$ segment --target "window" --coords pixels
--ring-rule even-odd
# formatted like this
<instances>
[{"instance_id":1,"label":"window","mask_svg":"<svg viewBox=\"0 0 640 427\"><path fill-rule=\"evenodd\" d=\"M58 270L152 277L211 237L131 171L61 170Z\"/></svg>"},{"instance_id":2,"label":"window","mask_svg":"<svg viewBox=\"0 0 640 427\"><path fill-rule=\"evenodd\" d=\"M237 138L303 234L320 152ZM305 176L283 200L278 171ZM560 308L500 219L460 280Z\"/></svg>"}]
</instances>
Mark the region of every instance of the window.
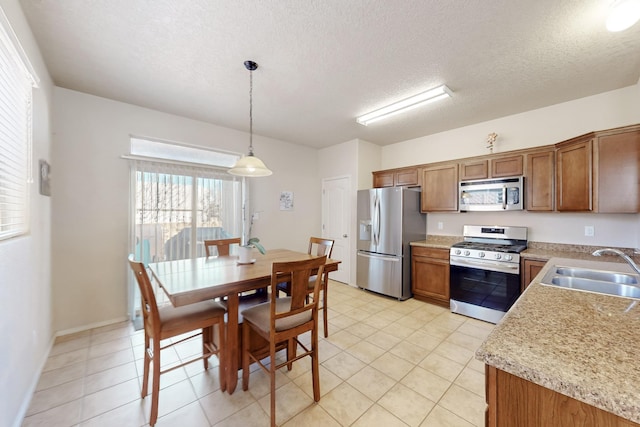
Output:
<instances>
[{"instance_id":1,"label":"window","mask_svg":"<svg viewBox=\"0 0 640 427\"><path fill-rule=\"evenodd\" d=\"M29 232L29 181L31 177L31 141L32 125L31 121L32 99L32 89L36 84L36 78L27 59L10 27L7 19L0 8L0 142L0 213L0 239L5 239Z\"/></svg>"}]
</instances>

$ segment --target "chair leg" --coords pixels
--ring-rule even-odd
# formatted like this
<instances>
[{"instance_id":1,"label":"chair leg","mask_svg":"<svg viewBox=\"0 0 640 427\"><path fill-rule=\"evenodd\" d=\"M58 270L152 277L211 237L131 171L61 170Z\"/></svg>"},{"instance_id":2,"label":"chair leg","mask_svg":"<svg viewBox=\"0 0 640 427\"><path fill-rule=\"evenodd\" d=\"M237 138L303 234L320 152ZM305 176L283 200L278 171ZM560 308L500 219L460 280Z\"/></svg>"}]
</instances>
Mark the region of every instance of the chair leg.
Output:
<instances>
[{"instance_id":1,"label":"chair leg","mask_svg":"<svg viewBox=\"0 0 640 427\"><path fill-rule=\"evenodd\" d=\"M315 327L312 331L312 339L311 343L312 347L312 352L311 356L312 360L312 377L313 387L314 401L317 402L320 400L320 384L319 373L318 350L318 329L317 322Z\"/></svg>"},{"instance_id":2,"label":"chair leg","mask_svg":"<svg viewBox=\"0 0 640 427\"><path fill-rule=\"evenodd\" d=\"M211 326L202 329L202 336L203 356L209 352L207 344L212 345L213 343L213 327ZM203 359L204 369L205 371L208 370L208 357Z\"/></svg>"},{"instance_id":3,"label":"chair leg","mask_svg":"<svg viewBox=\"0 0 640 427\"><path fill-rule=\"evenodd\" d=\"M244 391L248 390L250 369L250 359L249 354L250 348L250 326L246 321L241 325L242 329L242 386Z\"/></svg>"},{"instance_id":4,"label":"chair leg","mask_svg":"<svg viewBox=\"0 0 640 427\"><path fill-rule=\"evenodd\" d=\"M328 336L328 324L327 305L328 281L326 282L322 288L323 294L323 319L324 337L327 338Z\"/></svg>"},{"instance_id":5,"label":"chair leg","mask_svg":"<svg viewBox=\"0 0 640 427\"><path fill-rule=\"evenodd\" d=\"M226 329L224 319L222 319L218 324L219 345L217 349L218 351L217 355L219 362L219 377L220 385L222 392L226 391L226 375L227 363L225 355L226 347Z\"/></svg>"},{"instance_id":6,"label":"chair leg","mask_svg":"<svg viewBox=\"0 0 640 427\"><path fill-rule=\"evenodd\" d=\"M158 412L158 405L160 385L160 345L159 340L154 338L153 341L153 374L152 397L152 401L150 418L149 422L150 426L154 426L157 420Z\"/></svg>"},{"instance_id":7,"label":"chair leg","mask_svg":"<svg viewBox=\"0 0 640 427\"><path fill-rule=\"evenodd\" d=\"M150 340L148 336L145 331L145 344L144 349L145 353L144 356L143 379L141 394L141 396L143 399L146 397L148 390L148 384L149 370L151 359L149 352Z\"/></svg>"},{"instance_id":8,"label":"chair leg","mask_svg":"<svg viewBox=\"0 0 640 427\"><path fill-rule=\"evenodd\" d=\"M291 338L288 340L287 351L287 360L291 360L295 358L296 357L297 349L297 342L295 338ZM294 362L290 362L287 365L288 372L292 370L292 363Z\"/></svg>"},{"instance_id":9,"label":"chair leg","mask_svg":"<svg viewBox=\"0 0 640 427\"><path fill-rule=\"evenodd\" d=\"M270 407L271 427L276 427L276 390L275 377L276 371L275 346L275 342L270 342L270 364L269 371L270 377Z\"/></svg>"}]
</instances>

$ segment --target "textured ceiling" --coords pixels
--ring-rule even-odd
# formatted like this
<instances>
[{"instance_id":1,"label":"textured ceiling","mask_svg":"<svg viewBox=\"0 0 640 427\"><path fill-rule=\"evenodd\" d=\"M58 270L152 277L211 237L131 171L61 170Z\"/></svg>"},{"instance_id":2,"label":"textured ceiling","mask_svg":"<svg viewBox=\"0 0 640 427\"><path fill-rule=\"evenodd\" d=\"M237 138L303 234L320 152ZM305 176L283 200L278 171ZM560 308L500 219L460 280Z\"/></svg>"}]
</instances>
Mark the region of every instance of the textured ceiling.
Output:
<instances>
[{"instance_id":1,"label":"textured ceiling","mask_svg":"<svg viewBox=\"0 0 640 427\"><path fill-rule=\"evenodd\" d=\"M636 84L640 76L640 23L622 33L610 33L603 27L610 1L604 0L251 0L20 0L53 79L58 86L233 128L248 131L249 76L242 62L250 58L260 65L254 73L254 133L317 148L358 138L385 145ZM354 122L356 116L441 84L447 84L454 94L452 98L365 127Z\"/></svg>"}]
</instances>

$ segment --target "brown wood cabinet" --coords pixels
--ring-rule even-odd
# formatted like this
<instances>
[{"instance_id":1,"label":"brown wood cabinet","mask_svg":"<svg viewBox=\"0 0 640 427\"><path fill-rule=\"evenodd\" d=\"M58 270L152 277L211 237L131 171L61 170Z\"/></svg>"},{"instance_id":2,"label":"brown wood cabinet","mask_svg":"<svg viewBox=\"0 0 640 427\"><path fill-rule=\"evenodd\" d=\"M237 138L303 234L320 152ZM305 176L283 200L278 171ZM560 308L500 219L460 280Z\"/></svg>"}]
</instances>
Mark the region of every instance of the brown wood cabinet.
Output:
<instances>
[{"instance_id":1,"label":"brown wood cabinet","mask_svg":"<svg viewBox=\"0 0 640 427\"><path fill-rule=\"evenodd\" d=\"M436 166L426 167L422 170L422 183L421 206L421 212L428 212L458 211L458 163L451 163Z\"/></svg>"},{"instance_id":2,"label":"brown wood cabinet","mask_svg":"<svg viewBox=\"0 0 640 427\"><path fill-rule=\"evenodd\" d=\"M525 175L525 209L529 211L549 211L620 213L640 213L640 124L581 135L557 144L486 156L373 172L373 187L418 186L422 188L421 212L458 212L458 181L494 178Z\"/></svg>"},{"instance_id":3,"label":"brown wood cabinet","mask_svg":"<svg viewBox=\"0 0 640 427\"><path fill-rule=\"evenodd\" d=\"M594 142L594 202L597 212L604 213L640 213L640 126L627 129L623 132L602 133L597 136Z\"/></svg>"},{"instance_id":4,"label":"brown wood cabinet","mask_svg":"<svg viewBox=\"0 0 640 427\"><path fill-rule=\"evenodd\" d=\"M380 171L378 172L373 172L373 187L375 188L394 187L394 171Z\"/></svg>"},{"instance_id":5,"label":"brown wood cabinet","mask_svg":"<svg viewBox=\"0 0 640 427\"><path fill-rule=\"evenodd\" d=\"M556 209L559 211L589 211L593 210L592 192L592 151L593 139L591 135L585 136L559 144L556 153Z\"/></svg>"},{"instance_id":6,"label":"brown wood cabinet","mask_svg":"<svg viewBox=\"0 0 640 427\"><path fill-rule=\"evenodd\" d=\"M417 166L397 169L373 172L373 187L377 188L399 186L415 186L419 185L419 175Z\"/></svg>"},{"instance_id":7,"label":"brown wood cabinet","mask_svg":"<svg viewBox=\"0 0 640 427\"><path fill-rule=\"evenodd\" d=\"M636 125L592 133L557 144L556 156L556 206L558 211L593 211L603 213L640 213L640 125Z\"/></svg>"},{"instance_id":8,"label":"brown wood cabinet","mask_svg":"<svg viewBox=\"0 0 640 427\"><path fill-rule=\"evenodd\" d=\"M544 427L548 426L561 427L636 427L640 425L603 410L564 395L498 369L487 365L485 371L487 409L485 423L485 427Z\"/></svg>"},{"instance_id":9,"label":"brown wood cabinet","mask_svg":"<svg viewBox=\"0 0 640 427\"><path fill-rule=\"evenodd\" d=\"M554 187L555 155L555 149L551 148L543 151L535 151L526 154L525 185L526 196L525 201L525 208L529 211L553 211L554 207L555 191Z\"/></svg>"},{"instance_id":10,"label":"brown wood cabinet","mask_svg":"<svg viewBox=\"0 0 640 427\"><path fill-rule=\"evenodd\" d=\"M546 264L547 261L543 261L530 259L522 259L521 264L521 291L525 290Z\"/></svg>"},{"instance_id":11,"label":"brown wood cabinet","mask_svg":"<svg viewBox=\"0 0 640 427\"><path fill-rule=\"evenodd\" d=\"M460 163L460 181L517 176L523 175L523 154L515 155L495 155L484 158L467 161Z\"/></svg>"},{"instance_id":12,"label":"brown wood cabinet","mask_svg":"<svg viewBox=\"0 0 640 427\"><path fill-rule=\"evenodd\" d=\"M460 162L460 181L480 179L485 179L489 177L489 172L488 159L483 159L479 160L475 160L466 162Z\"/></svg>"},{"instance_id":13,"label":"brown wood cabinet","mask_svg":"<svg viewBox=\"0 0 640 427\"><path fill-rule=\"evenodd\" d=\"M412 291L415 298L446 307L449 307L449 253L448 249L431 248L416 246L411 246L411 263Z\"/></svg>"}]
</instances>

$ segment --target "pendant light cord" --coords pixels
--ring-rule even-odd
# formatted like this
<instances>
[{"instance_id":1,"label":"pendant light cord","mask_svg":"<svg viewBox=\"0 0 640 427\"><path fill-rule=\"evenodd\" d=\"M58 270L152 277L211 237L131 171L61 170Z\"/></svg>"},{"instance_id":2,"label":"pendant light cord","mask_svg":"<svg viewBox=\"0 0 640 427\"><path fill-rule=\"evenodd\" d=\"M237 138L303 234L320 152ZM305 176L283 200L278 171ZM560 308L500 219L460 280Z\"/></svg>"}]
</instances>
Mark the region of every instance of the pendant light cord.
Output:
<instances>
[{"instance_id":1,"label":"pendant light cord","mask_svg":"<svg viewBox=\"0 0 640 427\"><path fill-rule=\"evenodd\" d=\"M253 119L252 115L252 111L253 87L253 71L251 70L249 71L250 77L250 92L249 90L250 101L249 105L250 105L249 111L250 125L250 139L249 152L249 156L253 156L252 133L253 135L252 126Z\"/></svg>"}]
</instances>

